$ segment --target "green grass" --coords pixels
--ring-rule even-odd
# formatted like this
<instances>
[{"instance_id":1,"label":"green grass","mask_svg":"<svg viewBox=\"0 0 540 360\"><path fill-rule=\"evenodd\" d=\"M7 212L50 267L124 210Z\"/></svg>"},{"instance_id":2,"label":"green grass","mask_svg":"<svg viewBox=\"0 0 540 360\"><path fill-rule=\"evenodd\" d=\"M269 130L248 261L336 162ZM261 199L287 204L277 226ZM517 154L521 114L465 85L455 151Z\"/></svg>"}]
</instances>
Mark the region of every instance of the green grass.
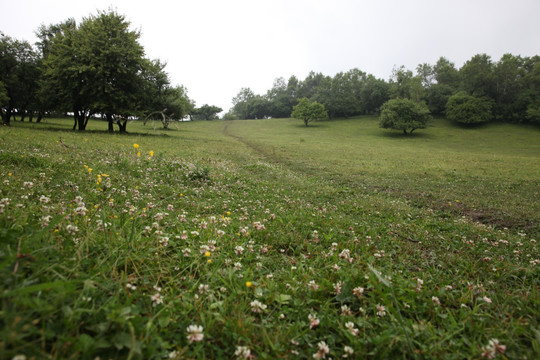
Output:
<instances>
[{"instance_id":1,"label":"green grass","mask_svg":"<svg viewBox=\"0 0 540 360\"><path fill-rule=\"evenodd\" d=\"M499 123L472 129L455 127L440 118L430 128L408 137L379 129L373 117L315 123L306 128L297 120L185 122L166 131L136 123L128 124L129 135L106 134L106 122L90 122L87 133L71 132L71 120L49 119L43 124L15 123L9 128L0 128L0 359L25 354L27 359L102 358L163 359L173 355L179 358L241 358L239 346L248 347L254 358L312 359L323 340L331 352L325 358L342 358L349 346L355 353L348 358L480 358L494 338L506 347L500 358L534 358L540 356L538 225L540 221L540 146L538 128ZM189 342L187 327L203 326L203 340Z\"/></svg>"}]
</instances>

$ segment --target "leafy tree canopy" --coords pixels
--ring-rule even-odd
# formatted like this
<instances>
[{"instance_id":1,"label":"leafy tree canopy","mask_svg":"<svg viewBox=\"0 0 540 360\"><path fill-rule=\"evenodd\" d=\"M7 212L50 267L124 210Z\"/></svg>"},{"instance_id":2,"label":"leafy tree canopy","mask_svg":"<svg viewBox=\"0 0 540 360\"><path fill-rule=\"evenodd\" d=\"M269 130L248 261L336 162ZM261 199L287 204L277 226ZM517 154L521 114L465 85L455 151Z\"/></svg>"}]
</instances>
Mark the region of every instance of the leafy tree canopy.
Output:
<instances>
[{"instance_id":1,"label":"leafy tree canopy","mask_svg":"<svg viewBox=\"0 0 540 360\"><path fill-rule=\"evenodd\" d=\"M317 120L325 120L328 116L323 104L321 104L315 101L311 102L308 98L302 98L296 106L294 106L293 111L291 115L292 118L301 119L307 127L309 122Z\"/></svg>"},{"instance_id":2,"label":"leafy tree canopy","mask_svg":"<svg viewBox=\"0 0 540 360\"><path fill-rule=\"evenodd\" d=\"M403 131L404 134L412 134L414 130L425 128L431 119L430 113L426 105L408 99L396 98L388 101L382 106L380 118L380 127L390 129Z\"/></svg>"},{"instance_id":3,"label":"leafy tree canopy","mask_svg":"<svg viewBox=\"0 0 540 360\"><path fill-rule=\"evenodd\" d=\"M468 94L462 91L457 93L449 98L446 107L446 115L448 119L463 124L476 124L489 121L492 117L491 108L492 110L492 101L485 97L476 97Z\"/></svg>"}]
</instances>

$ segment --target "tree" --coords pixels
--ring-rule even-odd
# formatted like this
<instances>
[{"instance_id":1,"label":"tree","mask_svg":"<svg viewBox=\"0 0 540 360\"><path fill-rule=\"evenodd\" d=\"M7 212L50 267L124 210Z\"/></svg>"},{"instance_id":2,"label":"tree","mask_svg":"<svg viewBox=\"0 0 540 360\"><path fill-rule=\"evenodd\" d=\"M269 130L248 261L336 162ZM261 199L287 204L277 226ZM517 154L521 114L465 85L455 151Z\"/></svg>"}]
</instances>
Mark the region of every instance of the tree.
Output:
<instances>
[{"instance_id":1,"label":"tree","mask_svg":"<svg viewBox=\"0 0 540 360\"><path fill-rule=\"evenodd\" d=\"M444 114L445 109L447 101L454 92L453 88L449 85L436 83L429 87L426 91L426 99L427 105L429 109L432 114Z\"/></svg>"},{"instance_id":2,"label":"tree","mask_svg":"<svg viewBox=\"0 0 540 360\"><path fill-rule=\"evenodd\" d=\"M396 98L388 101L382 106L380 118L380 127L383 128L398 130L403 131L404 134L412 134L414 130L425 128L431 119L430 113L426 105L408 99Z\"/></svg>"},{"instance_id":3,"label":"tree","mask_svg":"<svg viewBox=\"0 0 540 360\"><path fill-rule=\"evenodd\" d=\"M450 97L446 106L446 115L448 119L463 124L475 124L487 122L492 118L491 107L492 109L492 100L486 97L476 97L461 91Z\"/></svg>"},{"instance_id":4,"label":"tree","mask_svg":"<svg viewBox=\"0 0 540 360\"><path fill-rule=\"evenodd\" d=\"M455 90L459 87L460 77L459 71L456 69L454 64L444 57L440 57L436 64L433 67L434 77L438 84L443 84L448 86Z\"/></svg>"},{"instance_id":5,"label":"tree","mask_svg":"<svg viewBox=\"0 0 540 360\"><path fill-rule=\"evenodd\" d=\"M397 98L401 98L410 99L414 101L418 102L422 100L424 96L424 89L422 85L422 78L419 76L414 76L412 71L406 70L404 66L398 68L394 68L390 83L391 89L391 93L392 97Z\"/></svg>"},{"instance_id":6,"label":"tree","mask_svg":"<svg viewBox=\"0 0 540 360\"><path fill-rule=\"evenodd\" d=\"M249 101L255 97L254 92L249 88L242 88L238 94L232 99L233 105L232 110L236 117L240 119L247 119L254 118L250 112L249 105Z\"/></svg>"},{"instance_id":7,"label":"tree","mask_svg":"<svg viewBox=\"0 0 540 360\"><path fill-rule=\"evenodd\" d=\"M78 28L73 20L61 24L40 29L41 40L40 45L44 54L44 76L43 87L46 92L55 94L54 104L57 109L74 112L74 129L85 130L89 119L93 114L100 113L105 115L108 121L109 131L113 132L113 123L117 122L120 132L125 132L128 118L137 114L143 101L140 89L145 89L145 66L149 65L144 59L144 50L138 42L139 32L129 30L130 25L122 15L110 10L108 13L102 12L84 19Z\"/></svg>"},{"instance_id":8,"label":"tree","mask_svg":"<svg viewBox=\"0 0 540 360\"><path fill-rule=\"evenodd\" d=\"M78 30L77 56L81 56L80 69L89 81L89 86L85 91L92 100L91 106L94 111L105 114L109 124L109 131L112 131L112 123L115 119L121 132L126 132L127 118L136 114L137 106L137 90L141 84L140 74L142 70L144 52L143 47L137 42L140 36L139 32L129 30L130 23L123 16L112 11L107 13L102 12L83 20Z\"/></svg>"},{"instance_id":9,"label":"tree","mask_svg":"<svg viewBox=\"0 0 540 360\"><path fill-rule=\"evenodd\" d=\"M294 106L293 111L291 115L292 118L301 119L307 128L309 122L317 120L321 120L326 119L328 115L323 105L315 101L311 102L308 98L302 98L297 105Z\"/></svg>"},{"instance_id":10,"label":"tree","mask_svg":"<svg viewBox=\"0 0 540 360\"><path fill-rule=\"evenodd\" d=\"M180 121L184 119L187 115L194 111L195 107L194 103L187 94L187 89L183 86L177 86L175 87L170 87L165 90L165 106L166 110L165 113L167 113L171 119ZM218 112L222 110L220 109Z\"/></svg>"},{"instance_id":11,"label":"tree","mask_svg":"<svg viewBox=\"0 0 540 360\"><path fill-rule=\"evenodd\" d=\"M381 107L385 102L389 100L390 96L390 85L384 80L375 78L373 75L368 75L364 85L361 91L361 100L362 106L364 113L369 114L373 114L379 112Z\"/></svg>"},{"instance_id":12,"label":"tree","mask_svg":"<svg viewBox=\"0 0 540 360\"><path fill-rule=\"evenodd\" d=\"M479 54L474 56L464 64L460 70L460 74L462 83L462 90L466 91L469 95L478 96L478 97L487 96L493 99L496 99L496 83L494 73L494 66L489 55L484 54Z\"/></svg>"},{"instance_id":13,"label":"tree","mask_svg":"<svg viewBox=\"0 0 540 360\"><path fill-rule=\"evenodd\" d=\"M9 103L9 98L7 94L7 91L3 83L0 80L0 107L1 107Z\"/></svg>"},{"instance_id":14,"label":"tree","mask_svg":"<svg viewBox=\"0 0 540 360\"><path fill-rule=\"evenodd\" d=\"M38 58L37 54L28 42L13 39L0 33L0 81L3 85L4 97L4 102L1 108L1 112L3 123L9 125L12 115L13 117L17 110L23 120L26 113L35 102L39 75Z\"/></svg>"},{"instance_id":15,"label":"tree","mask_svg":"<svg viewBox=\"0 0 540 360\"><path fill-rule=\"evenodd\" d=\"M423 64L419 64L416 69L417 73L421 80L422 84L425 90L426 89L430 88L435 82L435 73L434 69L430 64L424 63Z\"/></svg>"},{"instance_id":16,"label":"tree","mask_svg":"<svg viewBox=\"0 0 540 360\"><path fill-rule=\"evenodd\" d=\"M85 130L89 119L95 112L92 106L93 102L91 78L88 69L85 65L80 53L82 42L75 22L65 22L57 26L57 29L47 46L47 55L43 61L43 72L42 93L54 94L54 98L50 98L51 104L57 109L66 112L72 111L74 115L74 123L73 130L78 129L81 131Z\"/></svg>"},{"instance_id":17,"label":"tree","mask_svg":"<svg viewBox=\"0 0 540 360\"><path fill-rule=\"evenodd\" d=\"M200 118L204 120L213 120L218 119L218 115L217 114L224 110L223 109L217 106L213 106L206 104L205 104L199 108L197 108L193 111L192 115L192 119L195 119Z\"/></svg>"}]
</instances>

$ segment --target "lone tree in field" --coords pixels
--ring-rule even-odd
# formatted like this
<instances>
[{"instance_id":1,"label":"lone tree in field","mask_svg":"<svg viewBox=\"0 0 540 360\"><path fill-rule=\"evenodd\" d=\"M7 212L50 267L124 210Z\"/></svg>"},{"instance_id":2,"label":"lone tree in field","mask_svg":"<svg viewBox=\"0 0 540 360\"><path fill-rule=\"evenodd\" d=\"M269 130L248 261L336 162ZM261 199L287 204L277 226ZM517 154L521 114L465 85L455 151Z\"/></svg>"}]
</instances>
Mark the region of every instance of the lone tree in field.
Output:
<instances>
[{"instance_id":1,"label":"lone tree in field","mask_svg":"<svg viewBox=\"0 0 540 360\"><path fill-rule=\"evenodd\" d=\"M324 105L317 102L316 101L312 102L306 98L302 98L296 106L294 106L293 111L291 115L292 118L301 119L307 128L309 122L316 120L322 120L328 117L327 111L325 109Z\"/></svg>"},{"instance_id":2,"label":"lone tree in field","mask_svg":"<svg viewBox=\"0 0 540 360\"><path fill-rule=\"evenodd\" d=\"M407 99L396 98L388 101L381 107L380 123L380 127L383 128L398 130L403 131L404 134L412 134L414 130L425 128L432 117L426 105Z\"/></svg>"},{"instance_id":3,"label":"lone tree in field","mask_svg":"<svg viewBox=\"0 0 540 360\"><path fill-rule=\"evenodd\" d=\"M446 115L448 119L463 124L477 124L487 122L492 119L492 102L489 98L483 97L477 97L469 95L464 92L459 92L450 97L446 105Z\"/></svg>"}]
</instances>

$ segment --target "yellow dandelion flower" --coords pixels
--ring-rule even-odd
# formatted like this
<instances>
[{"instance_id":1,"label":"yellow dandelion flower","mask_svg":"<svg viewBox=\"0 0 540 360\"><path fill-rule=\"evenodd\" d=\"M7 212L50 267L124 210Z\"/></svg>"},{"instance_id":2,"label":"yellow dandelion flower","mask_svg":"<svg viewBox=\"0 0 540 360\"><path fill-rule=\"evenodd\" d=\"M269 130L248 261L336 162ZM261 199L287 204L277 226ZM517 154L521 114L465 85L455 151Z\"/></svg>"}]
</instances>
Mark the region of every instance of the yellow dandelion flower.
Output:
<instances>
[{"instance_id":1,"label":"yellow dandelion flower","mask_svg":"<svg viewBox=\"0 0 540 360\"><path fill-rule=\"evenodd\" d=\"M249 288L253 286L253 283L251 281L247 281L245 284L247 288L248 287Z\"/></svg>"},{"instance_id":2,"label":"yellow dandelion flower","mask_svg":"<svg viewBox=\"0 0 540 360\"><path fill-rule=\"evenodd\" d=\"M154 152L155 151L151 150L149 152L150 157L153 157L154 156Z\"/></svg>"},{"instance_id":3,"label":"yellow dandelion flower","mask_svg":"<svg viewBox=\"0 0 540 360\"><path fill-rule=\"evenodd\" d=\"M141 154L141 152L139 150L137 153L137 156L140 156Z\"/></svg>"},{"instance_id":4,"label":"yellow dandelion flower","mask_svg":"<svg viewBox=\"0 0 540 360\"><path fill-rule=\"evenodd\" d=\"M207 257L210 257L211 255L211 253L207 251L207 253L206 251L204 255Z\"/></svg>"},{"instance_id":5,"label":"yellow dandelion flower","mask_svg":"<svg viewBox=\"0 0 540 360\"><path fill-rule=\"evenodd\" d=\"M139 149L139 145L135 143L134 142L133 146L135 149Z\"/></svg>"}]
</instances>

